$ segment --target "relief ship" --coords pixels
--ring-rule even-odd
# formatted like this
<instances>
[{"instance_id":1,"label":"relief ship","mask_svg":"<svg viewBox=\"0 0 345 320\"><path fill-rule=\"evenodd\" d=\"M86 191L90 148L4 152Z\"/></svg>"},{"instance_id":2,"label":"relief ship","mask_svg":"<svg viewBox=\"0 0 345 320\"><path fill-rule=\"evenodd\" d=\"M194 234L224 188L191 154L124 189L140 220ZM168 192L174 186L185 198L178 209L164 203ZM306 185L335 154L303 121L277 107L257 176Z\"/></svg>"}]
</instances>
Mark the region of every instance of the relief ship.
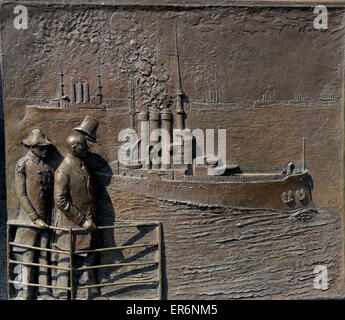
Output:
<instances>
[{"instance_id":1,"label":"relief ship","mask_svg":"<svg viewBox=\"0 0 345 320\"><path fill-rule=\"evenodd\" d=\"M137 169L127 169L119 167L117 172L115 172L109 187L121 191L130 192L136 194L159 199L199 206L218 207L251 208L251 209L264 208L278 210L293 210L301 208L308 208L313 207L309 171L307 170L294 171L288 174L280 173L237 173L227 176L215 176L181 175L177 177L173 177L173 170L168 173L158 172L154 169L145 173L141 170Z\"/></svg>"},{"instance_id":2,"label":"relief ship","mask_svg":"<svg viewBox=\"0 0 345 320\"><path fill-rule=\"evenodd\" d=\"M153 148L157 142L151 140L147 137L148 133L142 130L141 121L149 123L149 132L162 128L169 133L169 137L161 137L161 150L170 150L171 153L162 152L162 165L152 164L149 156L142 164L137 159L121 165L121 161L115 161L112 166L114 174L108 187L118 190L168 201L183 203L195 206L208 207L227 207L256 209L256 208L293 211L298 209L315 207L312 200L312 181L308 170L305 165L305 140L303 137L302 165L300 169L290 162L278 172L243 172L238 165L223 165L218 175L216 171L221 160L216 157L208 157L203 154L198 158L194 155L192 163L187 165L171 164L172 151L175 146L170 139L172 130L176 129L181 133L185 128L185 114L183 105L184 97L182 85L177 36L175 29L175 44L177 64L178 85L176 107L174 116L167 107L160 110L145 110L138 113L135 109L135 102L131 98L130 113L130 122L134 131L138 131L138 145L143 141L149 140L148 148ZM195 153L196 144L192 145L192 155ZM209 174L209 169L213 170L213 175ZM179 148L183 149L183 141ZM183 151L180 152L183 160Z\"/></svg>"},{"instance_id":3,"label":"relief ship","mask_svg":"<svg viewBox=\"0 0 345 320\"><path fill-rule=\"evenodd\" d=\"M221 160L216 157L209 157L203 156L203 161L198 161L194 155L192 164L187 165L170 163L154 164L149 160L143 163L137 160L130 161L126 163L119 161L114 161L111 166L114 174L108 187L114 189L163 200L203 207L228 207L257 209L290 210L315 207L312 200L312 181L308 170L305 165L305 141L303 137L303 165L299 168L290 162L279 171L273 172L245 172L237 165L226 165L221 167L217 166ZM170 132L171 116L165 109L162 113L138 113L140 119L151 119L148 123L156 129L161 125ZM182 103L178 103L175 122L179 129L183 129L183 114ZM162 151L165 148L171 149L175 146L169 141L162 139L161 144ZM154 147L154 142L150 142L150 148ZM138 142L145 138L143 133ZM210 169L214 171L212 175L208 174Z\"/></svg>"},{"instance_id":4,"label":"relief ship","mask_svg":"<svg viewBox=\"0 0 345 320\"><path fill-rule=\"evenodd\" d=\"M153 164L149 155L144 162L139 162L138 157L131 161L124 163L118 160L114 161L111 165L113 175L109 184L107 183L108 188L163 200L203 207L226 207L256 209L266 209L294 211L303 208L313 208L312 193L313 186L311 177L305 163L305 141L303 137L302 160L302 165L299 167L290 162L279 170L274 172L260 172L244 171L236 164L219 166L221 159L203 155L195 156L195 144L192 144L192 164L171 164L172 152L176 146L171 142L171 133L168 138L160 137L161 150L169 150L169 152L162 152L162 164ZM133 130L138 132L137 146L139 147L142 141L148 141L149 154L154 148L158 141L150 141L151 133L155 130L163 129L170 133L176 129L180 132L185 131L184 93L182 88L177 37L176 40L176 52L178 71L178 85L176 107L174 115L167 106L159 110L141 108L140 113L135 110L134 95L131 95L129 110L130 122ZM64 90L63 71L60 75L61 92L59 98L48 104L27 106L27 113L50 109L52 111L56 110L60 115L68 118L69 110L87 111L93 109L106 109L106 106L102 103L101 76L99 71L97 77L97 88L95 101L91 101L88 85L84 83L77 85L73 84L71 88L72 95L71 100L65 94ZM149 126L148 131L142 131L141 122L146 122ZM105 174L100 171L97 173L100 177ZM213 174L209 175L209 170L213 170ZM183 141L179 148L183 149ZM184 155L181 151L182 163Z\"/></svg>"}]
</instances>

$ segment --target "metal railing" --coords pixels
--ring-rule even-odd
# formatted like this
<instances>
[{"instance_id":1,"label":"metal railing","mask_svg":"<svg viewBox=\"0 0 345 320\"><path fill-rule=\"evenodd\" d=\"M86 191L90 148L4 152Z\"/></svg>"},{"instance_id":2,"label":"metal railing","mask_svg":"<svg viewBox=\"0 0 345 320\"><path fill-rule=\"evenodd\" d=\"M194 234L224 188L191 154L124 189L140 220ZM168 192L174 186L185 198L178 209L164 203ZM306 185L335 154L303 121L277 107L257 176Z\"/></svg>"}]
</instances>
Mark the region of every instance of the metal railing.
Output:
<instances>
[{"instance_id":1,"label":"metal railing","mask_svg":"<svg viewBox=\"0 0 345 320\"><path fill-rule=\"evenodd\" d=\"M75 300L75 294L76 290L81 289L98 288L102 287L144 284L157 284L157 298L151 298L161 300L163 291L162 284L162 226L160 222L156 221L147 221L143 222L139 222L97 227L97 230L102 230L124 228L150 227L155 226L157 235L156 242L100 248L85 250L79 250L73 251L74 232L81 231L81 228L63 228L48 226L51 231L63 231L68 232L69 238L69 250L62 250L19 244L10 240L11 227L24 226L29 226L13 222L7 222L7 279L8 299L10 299L11 285L16 285L32 287L40 287L54 289L65 290L70 293L70 300ZM139 266L147 266L149 265L157 265L158 274L155 279L143 280L137 280L117 281L110 283L99 283L91 285L77 286L74 285L74 275L75 271L79 271L91 269L100 269L114 267ZM108 251L123 250L135 248L147 248L150 247L157 247L158 256L157 260L140 262L118 263L81 267L77 268L73 266L73 256L77 254L86 253L99 253ZM36 283L25 283L11 279L11 265L22 265L32 267L40 267L59 270L69 271L69 287L64 287L53 285L47 285ZM33 263L23 262L11 259L11 249L13 246L34 250L62 254L69 257L69 268L49 264Z\"/></svg>"}]
</instances>

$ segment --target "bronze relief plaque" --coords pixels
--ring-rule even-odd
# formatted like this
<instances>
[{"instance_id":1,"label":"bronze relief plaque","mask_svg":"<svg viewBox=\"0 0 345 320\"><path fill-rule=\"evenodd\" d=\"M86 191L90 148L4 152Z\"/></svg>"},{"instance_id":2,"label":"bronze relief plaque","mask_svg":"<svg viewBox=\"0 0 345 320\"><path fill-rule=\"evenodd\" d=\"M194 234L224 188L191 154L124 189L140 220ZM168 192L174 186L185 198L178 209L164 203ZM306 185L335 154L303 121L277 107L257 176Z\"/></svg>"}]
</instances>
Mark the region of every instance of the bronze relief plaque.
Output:
<instances>
[{"instance_id":1,"label":"bronze relief plaque","mask_svg":"<svg viewBox=\"0 0 345 320\"><path fill-rule=\"evenodd\" d=\"M3 98L5 120L7 217L7 282L9 299L236 299L341 298L345 297L343 273L344 139L344 10L340 4L315 9L311 4L243 3L190 1L182 2L164 1L136 4L126 1L115 4L9 2L0 3Z\"/></svg>"}]
</instances>

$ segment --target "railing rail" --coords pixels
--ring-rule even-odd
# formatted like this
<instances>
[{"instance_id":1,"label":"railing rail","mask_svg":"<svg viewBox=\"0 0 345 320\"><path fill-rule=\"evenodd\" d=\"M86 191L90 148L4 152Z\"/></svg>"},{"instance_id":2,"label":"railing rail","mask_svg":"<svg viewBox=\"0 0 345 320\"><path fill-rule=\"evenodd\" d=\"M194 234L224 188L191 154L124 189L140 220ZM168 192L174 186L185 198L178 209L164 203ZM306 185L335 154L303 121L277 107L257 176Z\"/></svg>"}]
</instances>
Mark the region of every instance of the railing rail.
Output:
<instances>
[{"instance_id":1,"label":"railing rail","mask_svg":"<svg viewBox=\"0 0 345 320\"><path fill-rule=\"evenodd\" d=\"M96 230L108 230L122 228L143 227L156 226L157 240L151 243L147 243L100 248L84 250L77 250L73 251L73 246L74 232L80 231L80 228L64 228L49 226L49 230L54 231L56 230L68 232L69 238L69 250L62 250L26 245L10 241L10 237L11 227L28 226L17 222L8 222L7 227L7 277L8 297L10 300L11 285L16 285L32 287L39 287L65 290L70 293L70 299L74 301L76 289L85 289L124 285L149 284L157 284L157 298L152 298L162 300L162 241L162 227L160 221L144 221L138 222L118 224L107 226L98 226ZM74 275L75 271L94 269L99 269L115 267L138 266L144 266L147 265L158 265L158 274L155 279L151 279L116 281L111 283L98 283L90 285L78 286L74 287ZM86 253L99 253L108 251L123 250L137 248L144 248L146 247L157 247L158 259L154 260L135 262L113 263L109 264L89 266L76 268L73 264L73 256L77 254ZM69 287L64 287L53 285L34 283L25 283L11 279L11 265L21 265L35 267L39 267L51 269L69 271ZM11 259L11 248L17 247L40 251L62 254L69 256L69 268L61 267L49 264L23 262Z\"/></svg>"}]
</instances>

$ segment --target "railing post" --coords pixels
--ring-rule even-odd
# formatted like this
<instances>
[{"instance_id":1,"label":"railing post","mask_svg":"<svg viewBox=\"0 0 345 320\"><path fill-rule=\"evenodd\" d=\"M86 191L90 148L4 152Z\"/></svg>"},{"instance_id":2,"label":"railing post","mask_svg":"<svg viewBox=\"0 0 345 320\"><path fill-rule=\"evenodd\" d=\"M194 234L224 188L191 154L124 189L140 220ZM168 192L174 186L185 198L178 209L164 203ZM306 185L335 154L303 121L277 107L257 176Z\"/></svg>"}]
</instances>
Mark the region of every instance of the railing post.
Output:
<instances>
[{"instance_id":1,"label":"railing post","mask_svg":"<svg viewBox=\"0 0 345 320\"><path fill-rule=\"evenodd\" d=\"M159 300L162 300L163 291L162 276L162 227L161 222L158 222L157 226L158 226L157 230L158 236L158 260L159 262L158 267L159 277L158 292L158 296Z\"/></svg>"},{"instance_id":2,"label":"railing post","mask_svg":"<svg viewBox=\"0 0 345 320\"><path fill-rule=\"evenodd\" d=\"M74 300L74 287L73 270L73 239L72 228L69 229L69 233L70 251L70 282L71 296L71 300Z\"/></svg>"},{"instance_id":3,"label":"railing post","mask_svg":"<svg viewBox=\"0 0 345 320\"><path fill-rule=\"evenodd\" d=\"M99 229L110 229L129 227L148 226L148 225L157 227L157 243L149 244L142 244L130 246L107 248L102 248L101 250L107 249L108 250L127 249L131 247L152 246L157 246L158 254L158 260L140 263L119 263L115 264L91 266L91 267L74 268L73 263L73 255L80 251L73 251L73 232L73 228L61 228L49 227L52 229L61 230L68 233L69 237L69 250L63 251L18 244L18 246L34 250L39 250L59 253L59 254L63 253L69 256L69 266L62 269L68 271L69 271L70 287L62 287L50 285L43 285L31 283L27 284L30 286L37 287L54 288L62 290L71 291L71 300L75 299L76 294L74 290L78 290L79 286L74 287L74 271L77 270L95 269L112 266L138 265L147 264L158 264L158 279L157 294L159 299L161 300L163 295L163 284L162 247L162 223L157 221L149 224L147 223L139 223L127 225L99 227ZM7 295L9 300L10 298L11 284L18 283L11 279L11 271L10 273L11 264L23 264L11 259L11 247L16 244L10 241L11 224L7 224ZM85 289L97 286L105 286L121 284L148 283L157 282L157 278L152 281L147 280L143 281L126 282L122 283L100 284L89 286L80 287L80 288ZM24 263L24 265L39 267L41 266L60 269L59 267L53 267L48 264L44 265L37 263ZM89 250L95 252L98 250Z\"/></svg>"},{"instance_id":4,"label":"railing post","mask_svg":"<svg viewBox=\"0 0 345 320\"><path fill-rule=\"evenodd\" d=\"M11 225L7 224L7 232L6 236L7 240L7 293L8 301L10 298L10 292L11 288L10 281L10 226Z\"/></svg>"}]
</instances>

